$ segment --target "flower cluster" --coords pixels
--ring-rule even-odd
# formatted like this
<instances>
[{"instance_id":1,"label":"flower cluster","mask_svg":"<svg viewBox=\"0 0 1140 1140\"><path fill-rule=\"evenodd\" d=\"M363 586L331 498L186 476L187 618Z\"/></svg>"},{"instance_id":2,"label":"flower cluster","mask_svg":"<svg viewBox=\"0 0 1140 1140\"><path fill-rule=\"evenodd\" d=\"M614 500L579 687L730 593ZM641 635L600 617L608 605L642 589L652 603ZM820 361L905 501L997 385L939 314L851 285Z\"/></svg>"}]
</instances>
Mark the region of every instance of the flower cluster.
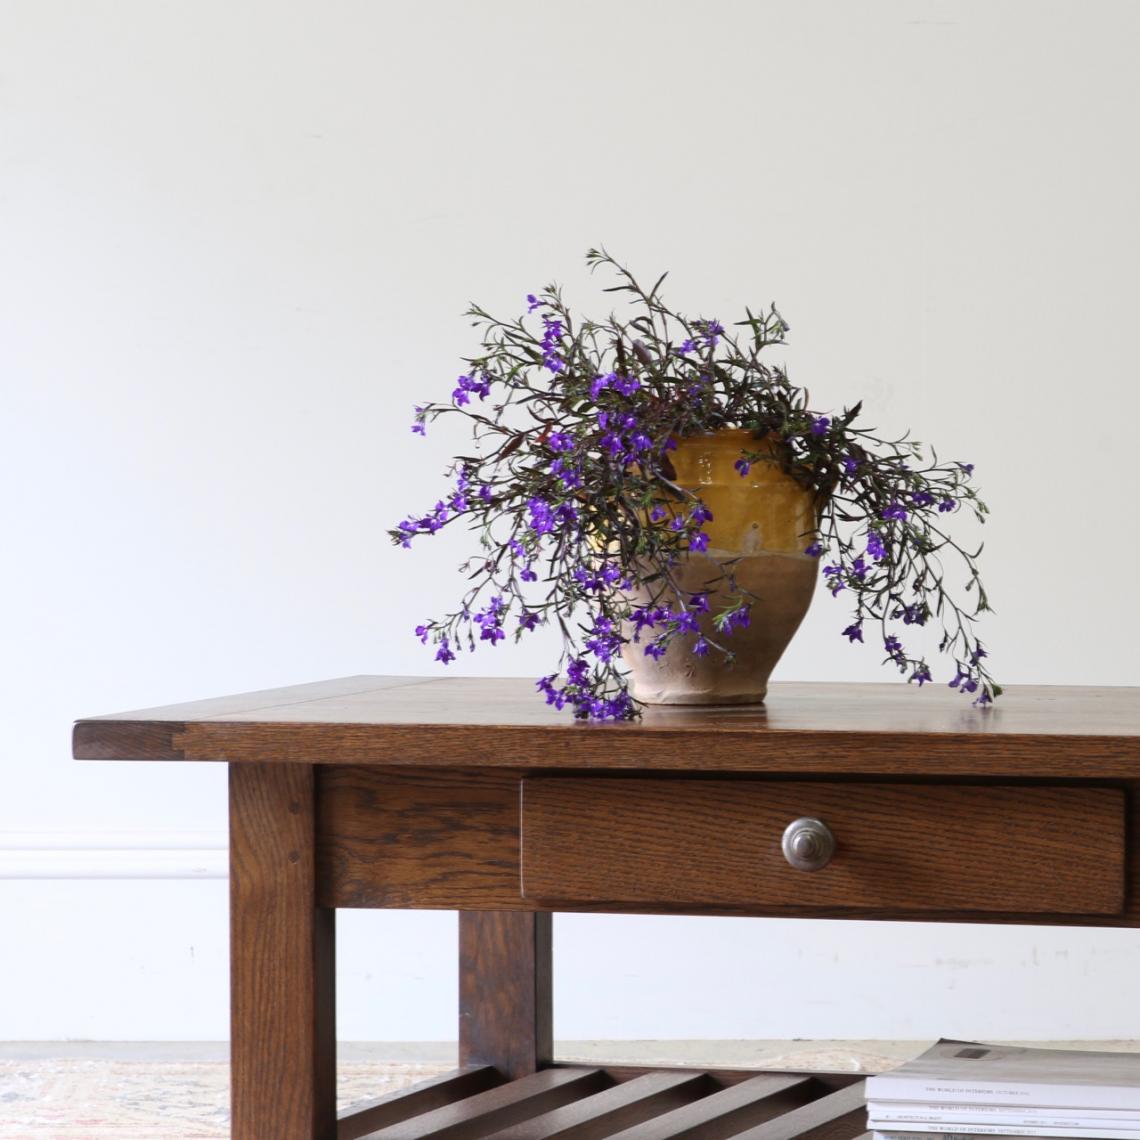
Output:
<instances>
[{"instance_id":1,"label":"flower cluster","mask_svg":"<svg viewBox=\"0 0 1140 1140\"><path fill-rule=\"evenodd\" d=\"M440 662L550 624L562 634L560 668L536 682L546 702L586 719L629 719L639 713L622 676L622 658L637 653L659 658L675 643L699 657L717 654L732 662L734 632L749 626L752 597L735 583L729 564L704 593L686 593L675 581L681 559L708 550L710 510L693 491L677 485L669 454L684 436L726 428L750 428L757 447L743 449L734 467L743 478L758 463L775 463L814 492L820 507L819 533L805 537L805 554L820 559L824 584L833 597L850 598L852 613L840 635L850 643L882 642L884 661L920 687L934 677L920 647L929 627L956 670L948 685L985 705L999 694L972 626L989 605L978 575L977 554L953 541L944 523L964 507L982 522L987 510L971 485L972 464L927 460L921 446L907 439L889 440L856 426L861 406L824 414L808 409L806 392L790 383L783 368L760 361L761 350L784 342L787 325L775 307L745 317L731 334L719 320L675 314L660 298L661 279L648 291L607 253L590 251L587 263L612 269L638 311L630 320L575 320L556 286L528 295L525 313L504 321L473 305L468 312L482 332L481 349L458 378L449 403L417 405L412 430L421 436L440 414L466 416L478 451L451 466L452 489L427 512L406 516L389 534L401 547L459 521L478 532L481 552L461 567L470 582L457 610L414 629ZM973 605L954 600L944 567L955 558ZM727 600L703 624L713 595Z\"/></svg>"}]
</instances>

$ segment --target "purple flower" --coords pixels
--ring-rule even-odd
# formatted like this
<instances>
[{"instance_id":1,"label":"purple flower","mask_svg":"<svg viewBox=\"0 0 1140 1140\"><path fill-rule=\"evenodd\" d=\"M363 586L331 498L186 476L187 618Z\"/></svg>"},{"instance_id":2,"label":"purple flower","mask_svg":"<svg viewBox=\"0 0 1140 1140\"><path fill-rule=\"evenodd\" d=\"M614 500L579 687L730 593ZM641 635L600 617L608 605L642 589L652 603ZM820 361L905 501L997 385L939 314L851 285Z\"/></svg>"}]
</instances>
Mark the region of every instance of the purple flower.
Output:
<instances>
[{"instance_id":1,"label":"purple flower","mask_svg":"<svg viewBox=\"0 0 1140 1140\"><path fill-rule=\"evenodd\" d=\"M558 343L563 334L563 325L560 319L543 316L544 334L542 342L542 347L544 355L543 365L554 374L563 370L564 362L557 352Z\"/></svg>"},{"instance_id":2,"label":"purple flower","mask_svg":"<svg viewBox=\"0 0 1140 1140\"><path fill-rule=\"evenodd\" d=\"M742 457L734 462L734 467L742 478L750 473L751 464L746 458Z\"/></svg>"},{"instance_id":3,"label":"purple flower","mask_svg":"<svg viewBox=\"0 0 1140 1140\"><path fill-rule=\"evenodd\" d=\"M929 669L925 664L921 664L912 675L910 680L916 682L920 687L925 683L931 681L932 677Z\"/></svg>"},{"instance_id":4,"label":"purple flower","mask_svg":"<svg viewBox=\"0 0 1140 1140\"><path fill-rule=\"evenodd\" d=\"M541 305L541 303L537 297L533 294L528 294L526 298L528 305L527 313L531 313Z\"/></svg>"},{"instance_id":5,"label":"purple flower","mask_svg":"<svg viewBox=\"0 0 1140 1140\"><path fill-rule=\"evenodd\" d=\"M976 666L984 658L988 656L987 651L979 644L970 657L970 664Z\"/></svg>"},{"instance_id":6,"label":"purple flower","mask_svg":"<svg viewBox=\"0 0 1140 1140\"><path fill-rule=\"evenodd\" d=\"M699 552L707 551L709 544L709 537L704 531L696 531L690 537L688 548L690 551Z\"/></svg>"},{"instance_id":7,"label":"purple flower","mask_svg":"<svg viewBox=\"0 0 1140 1140\"><path fill-rule=\"evenodd\" d=\"M817 541L809 545L804 552L807 556L814 558L819 558L824 551L824 547Z\"/></svg>"},{"instance_id":8,"label":"purple flower","mask_svg":"<svg viewBox=\"0 0 1140 1140\"><path fill-rule=\"evenodd\" d=\"M582 476L579 469L567 466L561 459L555 459L550 466L550 473L558 478L563 488L568 489L575 489L582 487Z\"/></svg>"},{"instance_id":9,"label":"purple flower","mask_svg":"<svg viewBox=\"0 0 1140 1140\"><path fill-rule=\"evenodd\" d=\"M536 611L528 611L523 612L519 619L519 628L530 631L534 630L539 623L540 619L540 614Z\"/></svg>"},{"instance_id":10,"label":"purple flower","mask_svg":"<svg viewBox=\"0 0 1140 1140\"><path fill-rule=\"evenodd\" d=\"M709 642L702 636L697 638L692 649L693 654L703 657L708 655L709 649Z\"/></svg>"},{"instance_id":11,"label":"purple flower","mask_svg":"<svg viewBox=\"0 0 1140 1140\"><path fill-rule=\"evenodd\" d=\"M856 473L858 466L857 461L852 457L849 456L844 458L843 463L843 468L844 474L850 476Z\"/></svg>"},{"instance_id":12,"label":"purple flower","mask_svg":"<svg viewBox=\"0 0 1140 1140\"><path fill-rule=\"evenodd\" d=\"M521 580L525 582L533 582L537 581L537 574L529 564L528 566L524 567L520 573Z\"/></svg>"},{"instance_id":13,"label":"purple flower","mask_svg":"<svg viewBox=\"0 0 1140 1140\"><path fill-rule=\"evenodd\" d=\"M425 424L426 406L414 406L415 421L411 428L412 432L426 437L426 429Z\"/></svg>"},{"instance_id":14,"label":"purple flower","mask_svg":"<svg viewBox=\"0 0 1140 1140\"><path fill-rule=\"evenodd\" d=\"M556 453L573 451L574 441L572 436L566 432L554 432L548 438L547 443L550 449Z\"/></svg>"},{"instance_id":15,"label":"purple flower","mask_svg":"<svg viewBox=\"0 0 1140 1140\"><path fill-rule=\"evenodd\" d=\"M929 612L925 603L915 603L898 607L892 612L891 617L896 619L901 617L905 625L925 625Z\"/></svg>"},{"instance_id":16,"label":"purple flower","mask_svg":"<svg viewBox=\"0 0 1140 1140\"><path fill-rule=\"evenodd\" d=\"M424 624L415 627L414 631L424 645L427 643L430 631L430 625Z\"/></svg>"},{"instance_id":17,"label":"purple flower","mask_svg":"<svg viewBox=\"0 0 1140 1140\"><path fill-rule=\"evenodd\" d=\"M630 439L630 447L635 451L639 452L648 450L653 446L653 442L651 438L643 432L638 431L633 434Z\"/></svg>"},{"instance_id":18,"label":"purple flower","mask_svg":"<svg viewBox=\"0 0 1140 1140\"><path fill-rule=\"evenodd\" d=\"M689 516L692 521L699 524L713 520L713 515L710 509L702 503L693 508Z\"/></svg>"},{"instance_id":19,"label":"purple flower","mask_svg":"<svg viewBox=\"0 0 1140 1140\"><path fill-rule=\"evenodd\" d=\"M613 388L625 397L630 397L641 388L640 382L634 377L620 377L615 374L611 374Z\"/></svg>"},{"instance_id":20,"label":"purple flower","mask_svg":"<svg viewBox=\"0 0 1140 1140\"><path fill-rule=\"evenodd\" d=\"M551 533L554 528L554 513L549 503L537 496L528 500L528 507L530 514L530 525L536 535Z\"/></svg>"},{"instance_id":21,"label":"purple flower","mask_svg":"<svg viewBox=\"0 0 1140 1140\"><path fill-rule=\"evenodd\" d=\"M881 537L875 530L868 531L866 548L871 557L877 561L879 561L886 557L886 550Z\"/></svg>"},{"instance_id":22,"label":"purple flower","mask_svg":"<svg viewBox=\"0 0 1140 1140\"><path fill-rule=\"evenodd\" d=\"M596 402L601 392L609 387L616 378L616 373L612 372L606 375L595 377L590 386L590 399Z\"/></svg>"},{"instance_id":23,"label":"purple flower","mask_svg":"<svg viewBox=\"0 0 1140 1140\"><path fill-rule=\"evenodd\" d=\"M708 594L704 592L692 594L690 598L690 605L694 612L699 613L705 613L709 612Z\"/></svg>"},{"instance_id":24,"label":"purple flower","mask_svg":"<svg viewBox=\"0 0 1140 1140\"><path fill-rule=\"evenodd\" d=\"M885 520L894 520L905 521L908 517L908 513L905 507L900 503L896 501L888 505L881 513L881 517Z\"/></svg>"},{"instance_id":25,"label":"purple flower","mask_svg":"<svg viewBox=\"0 0 1140 1140\"><path fill-rule=\"evenodd\" d=\"M852 564L851 572L859 581L863 581L870 570L861 554L855 558Z\"/></svg>"},{"instance_id":26,"label":"purple flower","mask_svg":"<svg viewBox=\"0 0 1140 1140\"><path fill-rule=\"evenodd\" d=\"M914 505L918 507L930 506L933 502L933 495L928 492L923 490L919 490L911 493L911 500Z\"/></svg>"},{"instance_id":27,"label":"purple flower","mask_svg":"<svg viewBox=\"0 0 1140 1140\"><path fill-rule=\"evenodd\" d=\"M812 418L810 429L811 434L818 437L826 434L830 426L831 420L826 415Z\"/></svg>"},{"instance_id":28,"label":"purple flower","mask_svg":"<svg viewBox=\"0 0 1140 1140\"><path fill-rule=\"evenodd\" d=\"M939 501L938 510L943 513L949 512L954 510L956 505L955 499L945 498Z\"/></svg>"},{"instance_id":29,"label":"purple flower","mask_svg":"<svg viewBox=\"0 0 1140 1140\"><path fill-rule=\"evenodd\" d=\"M690 633L694 633L698 632L698 622L695 613L684 610L680 610L669 614L670 618L675 624L678 631Z\"/></svg>"},{"instance_id":30,"label":"purple flower","mask_svg":"<svg viewBox=\"0 0 1140 1140\"><path fill-rule=\"evenodd\" d=\"M457 385L452 394L456 406L463 406L469 403L471 393L478 394L481 401L490 394L491 382L488 376L484 374L481 380L476 380L468 375L462 375L457 378Z\"/></svg>"},{"instance_id":31,"label":"purple flower","mask_svg":"<svg viewBox=\"0 0 1140 1140\"><path fill-rule=\"evenodd\" d=\"M958 465L961 470L965 472L968 477L972 475L975 465L972 463L963 463L959 462Z\"/></svg>"},{"instance_id":32,"label":"purple flower","mask_svg":"<svg viewBox=\"0 0 1140 1140\"><path fill-rule=\"evenodd\" d=\"M897 662L905 661L905 653L901 642L895 635L888 635L884 641L884 648L889 657Z\"/></svg>"},{"instance_id":33,"label":"purple flower","mask_svg":"<svg viewBox=\"0 0 1140 1140\"><path fill-rule=\"evenodd\" d=\"M623 451L624 447L623 443L619 435L612 431L607 431L599 440L599 449L607 451L613 456L617 456Z\"/></svg>"},{"instance_id":34,"label":"purple flower","mask_svg":"<svg viewBox=\"0 0 1140 1140\"><path fill-rule=\"evenodd\" d=\"M863 643L863 637L862 622L857 622L851 624L842 631L842 635L847 637L850 642L858 641Z\"/></svg>"},{"instance_id":35,"label":"purple flower","mask_svg":"<svg viewBox=\"0 0 1140 1140\"><path fill-rule=\"evenodd\" d=\"M455 653L450 649L448 639L444 638L441 642L434 659L445 665L455 660Z\"/></svg>"},{"instance_id":36,"label":"purple flower","mask_svg":"<svg viewBox=\"0 0 1140 1140\"><path fill-rule=\"evenodd\" d=\"M975 707L983 707L992 703L992 698L988 692L983 691L972 703Z\"/></svg>"},{"instance_id":37,"label":"purple flower","mask_svg":"<svg viewBox=\"0 0 1140 1140\"><path fill-rule=\"evenodd\" d=\"M644 649L644 654L655 659L660 659L667 651L666 647L658 640L647 644Z\"/></svg>"},{"instance_id":38,"label":"purple flower","mask_svg":"<svg viewBox=\"0 0 1140 1140\"><path fill-rule=\"evenodd\" d=\"M677 354L684 355L694 351L696 347L695 342L691 339L685 339L682 343L676 350Z\"/></svg>"},{"instance_id":39,"label":"purple flower","mask_svg":"<svg viewBox=\"0 0 1140 1140\"><path fill-rule=\"evenodd\" d=\"M615 631L614 622L610 619L603 616L596 618L591 632L592 636L584 642L585 648L603 663L608 663L621 651L622 639Z\"/></svg>"},{"instance_id":40,"label":"purple flower","mask_svg":"<svg viewBox=\"0 0 1140 1140\"><path fill-rule=\"evenodd\" d=\"M708 321L696 322L703 332L706 344L711 348L716 349L720 335L724 334L724 328L718 320L714 319Z\"/></svg>"},{"instance_id":41,"label":"purple flower","mask_svg":"<svg viewBox=\"0 0 1140 1140\"><path fill-rule=\"evenodd\" d=\"M664 507L660 505L656 505L651 510L649 515L650 521L655 523L661 521L665 518L667 513Z\"/></svg>"},{"instance_id":42,"label":"purple flower","mask_svg":"<svg viewBox=\"0 0 1140 1140\"><path fill-rule=\"evenodd\" d=\"M636 607L631 612L630 619L635 627L635 636L646 628L653 628L659 620L660 610L650 607Z\"/></svg>"},{"instance_id":43,"label":"purple flower","mask_svg":"<svg viewBox=\"0 0 1140 1140\"><path fill-rule=\"evenodd\" d=\"M747 628L750 624L750 614L748 606L739 606L738 608L728 611L718 617L715 621L717 628L724 634L731 634L735 628Z\"/></svg>"}]
</instances>

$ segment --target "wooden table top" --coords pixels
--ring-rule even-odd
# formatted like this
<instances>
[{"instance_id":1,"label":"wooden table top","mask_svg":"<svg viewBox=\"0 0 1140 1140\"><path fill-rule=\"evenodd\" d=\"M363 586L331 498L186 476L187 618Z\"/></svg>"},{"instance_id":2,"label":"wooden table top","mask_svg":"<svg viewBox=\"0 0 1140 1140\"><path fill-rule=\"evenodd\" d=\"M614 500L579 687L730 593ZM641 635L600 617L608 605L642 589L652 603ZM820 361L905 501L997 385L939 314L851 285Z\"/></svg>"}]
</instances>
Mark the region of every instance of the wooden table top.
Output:
<instances>
[{"instance_id":1,"label":"wooden table top","mask_svg":"<svg viewBox=\"0 0 1140 1140\"><path fill-rule=\"evenodd\" d=\"M407 767L638 770L948 776L961 775L1140 778L1140 687L1010 687L993 708L976 710L967 698L944 687L885 684L773 683L765 706L650 707L639 722L585 724L545 705L530 679L444 678L357 676L82 720L74 727L74 756L79 759L332 763Z\"/></svg>"}]
</instances>

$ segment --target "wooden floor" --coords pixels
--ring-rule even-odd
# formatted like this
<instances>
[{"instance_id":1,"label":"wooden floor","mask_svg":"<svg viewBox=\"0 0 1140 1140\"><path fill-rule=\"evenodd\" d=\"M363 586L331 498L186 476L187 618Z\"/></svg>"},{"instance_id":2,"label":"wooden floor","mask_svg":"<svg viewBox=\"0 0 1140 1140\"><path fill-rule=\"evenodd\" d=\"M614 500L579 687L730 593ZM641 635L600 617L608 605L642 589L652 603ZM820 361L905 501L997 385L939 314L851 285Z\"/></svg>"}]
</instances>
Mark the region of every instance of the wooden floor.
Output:
<instances>
[{"instance_id":1,"label":"wooden floor","mask_svg":"<svg viewBox=\"0 0 1140 1140\"><path fill-rule=\"evenodd\" d=\"M340 1114L337 1140L596 1140L675 1140L854 1140L867 1132L863 1077L837 1074L758 1073L740 1070L646 1069L557 1065L510 1082L491 1067L462 1069L368 1103L355 1105Z\"/></svg>"}]
</instances>

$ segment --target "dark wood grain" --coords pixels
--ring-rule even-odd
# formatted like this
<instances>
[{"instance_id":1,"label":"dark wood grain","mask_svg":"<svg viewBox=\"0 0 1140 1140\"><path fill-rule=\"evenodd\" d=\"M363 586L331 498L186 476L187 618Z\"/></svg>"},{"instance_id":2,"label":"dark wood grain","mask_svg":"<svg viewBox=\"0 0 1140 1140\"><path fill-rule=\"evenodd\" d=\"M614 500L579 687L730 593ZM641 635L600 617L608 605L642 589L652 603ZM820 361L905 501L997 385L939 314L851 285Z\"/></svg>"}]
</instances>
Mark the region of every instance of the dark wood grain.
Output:
<instances>
[{"instance_id":1,"label":"dark wood grain","mask_svg":"<svg viewBox=\"0 0 1140 1140\"><path fill-rule=\"evenodd\" d=\"M524 773L433 769L401 770L329 767L319 768L319 900L324 906L550 910L548 903L522 898L520 887L519 822L519 782ZM898 920L915 918L915 910L848 903L809 905L716 904L703 897L684 903L641 903L610 900L561 901L556 909L614 912L797 916ZM1127 888L1123 911L1091 916L984 910L971 897L967 907L923 911L925 917L951 921L1108 925L1140 925L1140 845L1130 843L1127 853ZM866 787L865 781L836 778L812 783L843 800L846 786ZM739 776L733 785L748 789L783 782L773 776ZM1140 814L1140 782L1124 786L1130 819ZM1079 819L1065 816L1056 829L1056 841L1088 827ZM936 799L940 789L962 787L960 783L930 780L902 785L923 788ZM1108 859L1117 861L1120 828L1115 822L1108 836ZM1075 859L1096 858L1100 838L1086 833L1086 850ZM1082 792L1095 789L1077 782L1060 790ZM1055 874L1065 876L1069 857L1065 853ZM872 786L894 789L900 782L888 779ZM1014 787L1032 789L1041 785L1028 781ZM723 866L736 858L726 849ZM646 776L674 783L678 777ZM994 782L964 786L988 789ZM694 778L687 783L702 785L709 781ZM961 834L971 835L971 821Z\"/></svg>"},{"instance_id":2,"label":"dark wood grain","mask_svg":"<svg viewBox=\"0 0 1140 1140\"><path fill-rule=\"evenodd\" d=\"M807 1075L800 1076L764 1074L757 1075L645 1122L614 1134L613 1140L657 1140L663 1136L673 1140L726 1140L749 1128L808 1103L819 1089Z\"/></svg>"},{"instance_id":3,"label":"dark wood grain","mask_svg":"<svg viewBox=\"0 0 1140 1140\"><path fill-rule=\"evenodd\" d=\"M552 998L552 916L548 913L464 911L459 918L459 1057L461 1065L492 1065L512 1079L529 1074L553 1061Z\"/></svg>"},{"instance_id":4,"label":"dark wood grain","mask_svg":"<svg viewBox=\"0 0 1140 1140\"><path fill-rule=\"evenodd\" d=\"M946 688L930 691L903 685L773 684L766 706L721 708L651 707L639 723L583 725L540 703L527 680L352 678L337 683L350 690L314 698L305 686L281 691L274 704L223 712L185 705L81 721L74 728L76 758L259 761L403 766L500 767L730 772L982 775L1140 777L1140 688L1012 687L995 708L982 711Z\"/></svg>"},{"instance_id":5,"label":"dark wood grain","mask_svg":"<svg viewBox=\"0 0 1140 1140\"><path fill-rule=\"evenodd\" d=\"M487 1140L602 1140L644 1122L661 1118L671 1110L690 1103L708 1092L713 1083L704 1073L656 1071L616 1085L587 1097L493 1133Z\"/></svg>"},{"instance_id":6,"label":"dark wood grain","mask_svg":"<svg viewBox=\"0 0 1140 1140\"><path fill-rule=\"evenodd\" d=\"M566 778L540 777L523 781L521 849L523 896L557 908L562 901L586 902L890 908L905 911L977 910L1032 913L1117 914L1124 907L1124 793L1118 788L831 783L824 782ZM839 847L826 869L808 873L789 866L780 847L784 827L803 816L821 819L834 832Z\"/></svg>"},{"instance_id":7,"label":"dark wood grain","mask_svg":"<svg viewBox=\"0 0 1140 1140\"><path fill-rule=\"evenodd\" d=\"M362 1114L349 1118L354 1127L341 1140L564 1140L726 1140L742 1136L789 1140L800 1135L815 1140L851 1140L865 1129L864 1077L854 1074L719 1072L677 1068L646 1070L558 1065L491 1089L457 1097L459 1076L454 1075L387 1097L375 1107L391 1122L383 1127L361 1132Z\"/></svg>"},{"instance_id":8,"label":"dark wood grain","mask_svg":"<svg viewBox=\"0 0 1140 1140\"><path fill-rule=\"evenodd\" d=\"M474 1140L610 1087L615 1083L604 1071L597 1069L559 1069L551 1068L462 1100L413 1117L368 1134L365 1140Z\"/></svg>"},{"instance_id":9,"label":"dark wood grain","mask_svg":"<svg viewBox=\"0 0 1140 1140\"><path fill-rule=\"evenodd\" d=\"M686 1066L669 1066L663 1070L661 1066L645 1066L602 1062L600 1066L616 1081L622 1082L632 1080L647 1073L660 1071L702 1073L714 1082L714 1088L726 1088L750 1080L759 1075L808 1079L817 1096L862 1083L866 1076L848 1072L814 1071L765 1071L760 1075L756 1069L733 1068L715 1069ZM565 1068L583 1068L582 1062L555 1061L554 1066Z\"/></svg>"},{"instance_id":10,"label":"dark wood grain","mask_svg":"<svg viewBox=\"0 0 1140 1140\"><path fill-rule=\"evenodd\" d=\"M595 1070L550 1063L550 909L725 914L1140 926L1140 844L1125 841L1140 813L1140 689L1013 687L993 710L975 710L957 694L891 685L774 684L764 708L651 708L639 723L583 725L540 703L530 681L356 677L77 722L73 747L77 759L229 760L231 767L231 878L234 1137L238 1140L330 1140L338 1134L334 1107L333 906L426 906L462 909L460 994L464 1061L485 1060L520 1080L485 1088L497 1075L457 1077L403 1099L374 1102L342 1120L342 1140L362 1135L398 1140L521 1140L547 1133L577 1140L651 1126L631 1120L656 1102L653 1137L852 1140L866 1128L860 1078L839 1074L788 1074L787 1096L834 1091L760 1122L747 1072L660 1076L624 1092L614 1086L646 1075L637 1065ZM839 832L840 850L828 871L792 879L771 858L786 813L823 815ZM525 801L540 808L520 827L520 787L544 790ZM702 1089L694 1113L667 1100Z\"/></svg>"},{"instance_id":11,"label":"dark wood grain","mask_svg":"<svg viewBox=\"0 0 1140 1140\"><path fill-rule=\"evenodd\" d=\"M861 1083L830 1094L811 1103L764 1123L736 1134L735 1140L854 1140L865 1132L867 1127L864 1088Z\"/></svg>"},{"instance_id":12,"label":"dark wood grain","mask_svg":"<svg viewBox=\"0 0 1140 1140\"><path fill-rule=\"evenodd\" d=\"M230 769L231 1058L232 1136L237 1140L334 1140L337 1133L335 1103L334 952L334 912L316 905L314 773L311 767L267 764Z\"/></svg>"},{"instance_id":13,"label":"dark wood grain","mask_svg":"<svg viewBox=\"0 0 1140 1140\"><path fill-rule=\"evenodd\" d=\"M319 769L318 853L321 899L324 906L431 907L475 909L517 905L519 900L519 774L499 771L391 770L330 766Z\"/></svg>"},{"instance_id":14,"label":"dark wood grain","mask_svg":"<svg viewBox=\"0 0 1140 1140\"><path fill-rule=\"evenodd\" d=\"M356 1140L366 1134L442 1106L459 1101L505 1083L505 1078L492 1067L484 1066L453 1071L418 1083L410 1089L403 1089L369 1100L355 1103L338 1113L337 1140Z\"/></svg>"}]
</instances>

